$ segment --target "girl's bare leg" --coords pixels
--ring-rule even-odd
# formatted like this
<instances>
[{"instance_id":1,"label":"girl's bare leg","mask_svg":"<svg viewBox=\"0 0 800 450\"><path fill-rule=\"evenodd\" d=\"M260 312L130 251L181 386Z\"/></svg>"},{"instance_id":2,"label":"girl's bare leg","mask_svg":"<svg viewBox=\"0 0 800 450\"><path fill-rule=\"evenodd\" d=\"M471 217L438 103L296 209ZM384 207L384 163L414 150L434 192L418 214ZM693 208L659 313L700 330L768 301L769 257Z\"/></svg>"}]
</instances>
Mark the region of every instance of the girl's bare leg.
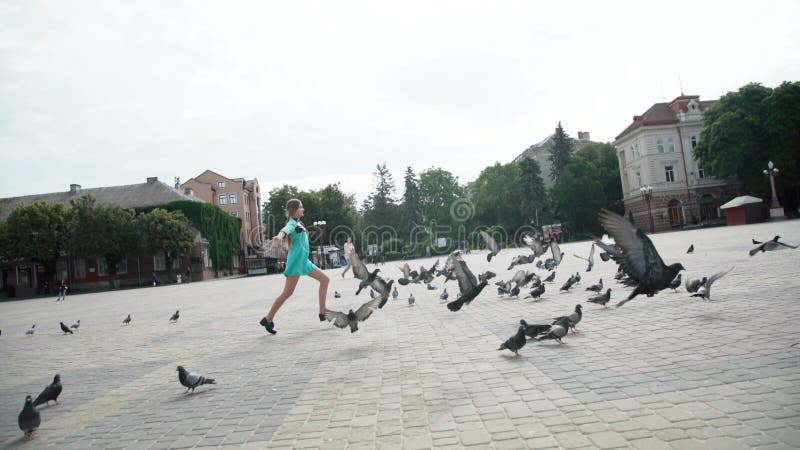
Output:
<instances>
[{"instance_id":1,"label":"girl's bare leg","mask_svg":"<svg viewBox=\"0 0 800 450\"><path fill-rule=\"evenodd\" d=\"M326 302L327 290L329 282L329 277L323 272L319 268L315 268L309 275L309 276L320 282L319 289L319 314L324 314L328 311L326 307Z\"/></svg>"},{"instance_id":2,"label":"girl's bare leg","mask_svg":"<svg viewBox=\"0 0 800 450\"><path fill-rule=\"evenodd\" d=\"M286 278L283 292L276 298L271 307L266 317L267 321L272 322L275 315L285 301L292 295L299 280L299 276L287 276Z\"/></svg>"}]
</instances>

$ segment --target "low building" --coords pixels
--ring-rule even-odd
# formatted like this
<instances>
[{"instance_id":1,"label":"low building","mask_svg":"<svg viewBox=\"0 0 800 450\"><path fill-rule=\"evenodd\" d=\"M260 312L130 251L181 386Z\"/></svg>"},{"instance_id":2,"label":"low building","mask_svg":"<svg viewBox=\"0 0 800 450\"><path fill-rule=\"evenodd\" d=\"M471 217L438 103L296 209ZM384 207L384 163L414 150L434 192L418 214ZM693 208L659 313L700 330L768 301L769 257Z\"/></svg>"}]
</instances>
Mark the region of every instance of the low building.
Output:
<instances>
[{"instance_id":1,"label":"low building","mask_svg":"<svg viewBox=\"0 0 800 450\"><path fill-rule=\"evenodd\" d=\"M89 290L108 287L112 279L115 287L151 285L155 276L159 283L173 283L177 281L177 275L181 273L183 282L188 272L192 281L198 281L215 277L209 256L208 243L198 232L190 255L174 260L171 267L167 268L165 255L131 255L120 261L117 275L112 277L107 273L105 259L101 256L71 255L65 252L56 264L55 280L64 280L71 290ZM0 220L6 220L11 211L18 205L39 202L63 204L69 206L71 200L76 200L88 194L92 195L99 204L113 204L125 208L139 208L166 204L176 201L201 201L159 181L156 177L149 177L145 183L129 185L83 189L79 184L72 184L68 191L0 199ZM44 279L44 265L26 261L0 261L0 295L11 296L24 296L42 294L49 288L54 293L54 286L49 286L50 280Z\"/></svg>"},{"instance_id":2,"label":"low building","mask_svg":"<svg viewBox=\"0 0 800 450\"><path fill-rule=\"evenodd\" d=\"M704 111L713 105L716 101L701 101L697 95L681 95L670 102L654 104L641 115L634 116L632 121L616 138L613 144L618 155L626 215L640 228L649 230L651 221L655 232L721 222L719 206L741 193L741 185L734 180L715 179L707 168L701 167L694 158L693 150L699 142Z\"/></svg>"},{"instance_id":3,"label":"low building","mask_svg":"<svg viewBox=\"0 0 800 450\"><path fill-rule=\"evenodd\" d=\"M537 161L541 169L541 176L547 191L552 189L554 182L550 175L552 164L550 160L551 151L554 145L554 140L555 134L552 134L539 142L530 146L514 159L514 162L518 162L525 158L531 158ZM578 139L572 138L572 149L573 153L582 148L591 145L601 144L590 139L590 132L578 131Z\"/></svg>"}]
</instances>

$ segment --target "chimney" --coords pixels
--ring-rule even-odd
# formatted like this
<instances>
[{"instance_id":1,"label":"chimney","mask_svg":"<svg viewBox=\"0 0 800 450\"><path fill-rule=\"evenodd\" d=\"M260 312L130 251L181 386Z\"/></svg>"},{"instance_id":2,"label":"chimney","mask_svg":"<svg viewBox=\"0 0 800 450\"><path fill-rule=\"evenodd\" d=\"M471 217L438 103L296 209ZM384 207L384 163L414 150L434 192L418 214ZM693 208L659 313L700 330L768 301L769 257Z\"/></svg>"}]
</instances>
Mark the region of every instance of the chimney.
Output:
<instances>
[{"instance_id":1,"label":"chimney","mask_svg":"<svg viewBox=\"0 0 800 450\"><path fill-rule=\"evenodd\" d=\"M81 189L81 185L77 184L70 184L70 192L72 193L76 193L80 191Z\"/></svg>"},{"instance_id":2,"label":"chimney","mask_svg":"<svg viewBox=\"0 0 800 450\"><path fill-rule=\"evenodd\" d=\"M578 131L578 139L581 140L590 140L590 133L588 132L582 131Z\"/></svg>"},{"instance_id":3,"label":"chimney","mask_svg":"<svg viewBox=\"0 0 800 450\"><path fill-rule=\"evenodd\" d=\"M634 115L633 117L633 121L634 123L638 122L641 118L642 117L638 115Z\"/></svg>"},{"instance_id":4,"label":"chimney","mask_svg":"<svg viewBox=\"0 0 800 450\"><path fill-rule=\"evenodd\" d=\"M147 179L147 183L150 184L157 182L158 182L158 178L156 177L148 177Z\"/></svg>"}]
</instances>

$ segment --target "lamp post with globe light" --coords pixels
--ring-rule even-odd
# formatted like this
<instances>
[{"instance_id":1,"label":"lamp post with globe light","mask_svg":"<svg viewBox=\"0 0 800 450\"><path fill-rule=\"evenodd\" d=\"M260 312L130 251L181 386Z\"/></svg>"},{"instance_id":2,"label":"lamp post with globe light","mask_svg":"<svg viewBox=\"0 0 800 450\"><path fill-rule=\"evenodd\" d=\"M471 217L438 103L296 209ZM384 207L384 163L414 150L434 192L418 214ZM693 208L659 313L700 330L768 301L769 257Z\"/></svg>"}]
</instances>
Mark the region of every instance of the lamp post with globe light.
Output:
<instances>
[{"instance_id":1,"label":"lamp post with globe light","mask_svg":"<svg viewBox=\"0 0 800 450\"><path fill-rule=\"evenodd\" d=\"M771 189L772 196L770 209L780 208L780 206L777 199L775 183L775 176L777 176L779 172L779 168L775 167L772 161L768 161L767 169L763 169L762 173L770 177Z\"/></svg>"},{"instance_id":2,"label":"lamp post with globe light","mask_svg":"<svg viewBox=\"0 0 800 450\"><path fill-rule=\"evenodd\" d=\"M325 247L324 239L325 235L325 229L326 221L322 220L320 221L316 221L312 224L320 230L320 240L321 262L323 271L326 267L327 261L326 255L324 247Z\"/></svg>"},{"instance_id":3,"label":"lamp post with globe light","mask_svg":"<svg viewBox=\"0 0 800 450\"><path fill-rule=\"evenodd\" d=\"M653 189L652 186L647 185L640 187L640 192L647 206L650 228L650 234L654 233L654 224L651 209L651 202Z\"/></svg>"}]
</instances>

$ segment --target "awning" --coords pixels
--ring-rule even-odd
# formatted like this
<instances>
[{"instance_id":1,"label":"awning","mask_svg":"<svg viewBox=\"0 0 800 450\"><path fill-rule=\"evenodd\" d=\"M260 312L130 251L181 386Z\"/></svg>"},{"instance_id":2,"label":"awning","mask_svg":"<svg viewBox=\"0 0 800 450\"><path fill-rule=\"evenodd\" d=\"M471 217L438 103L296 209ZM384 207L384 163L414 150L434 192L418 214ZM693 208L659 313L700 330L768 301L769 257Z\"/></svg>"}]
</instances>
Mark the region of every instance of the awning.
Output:
<instances>
[{"instance_id":1,"label":"awning","mask_svg":"<svg viewBox=\"0 0 800 450\"><path fill-rule=\"evenodd\" d=\"M762 199L750 196L739 196L726 203L719 208L722 209L726 209L733 208L749 204L757 203L761 203L763 201Z\"/></svg>"}]
</instances>

